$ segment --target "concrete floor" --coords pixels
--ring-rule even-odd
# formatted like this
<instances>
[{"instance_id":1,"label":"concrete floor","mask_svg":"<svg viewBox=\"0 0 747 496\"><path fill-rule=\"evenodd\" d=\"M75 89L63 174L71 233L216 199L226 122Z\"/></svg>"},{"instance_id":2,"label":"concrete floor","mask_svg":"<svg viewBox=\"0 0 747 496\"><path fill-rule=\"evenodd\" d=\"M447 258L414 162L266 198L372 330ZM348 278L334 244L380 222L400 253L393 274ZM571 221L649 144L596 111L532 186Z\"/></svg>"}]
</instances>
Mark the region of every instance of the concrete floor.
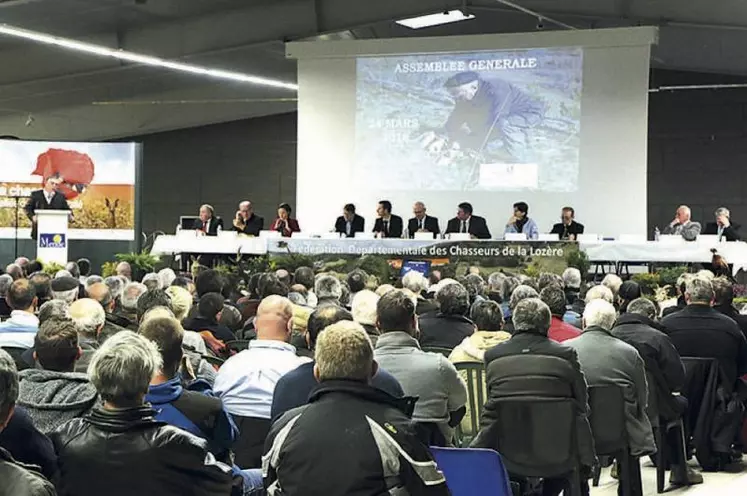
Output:
<instances>
[{"instance_id":1,"label":"concrete floor","mask_svg":"<svg viewBox=\"0 0 747 496\"><path fill-rule=\"evenodd\" d=\"M666 490L663 494L669 496L685 495L690 496L728 496L747 495L747 459L743 458L742 462L729 467L729 472L707 473L702 473L704 480L703 484L689 487ZM591 496L617 496L617 481L611 478L609 469L603 469L599 487L591 487ZM643 496L656 496L656 471L647 458L642 464ZM699 471L697 464L693 463L692 467ZM666 482L668 483L669 472L667 473Z\"/></svg>"}]
</instances>

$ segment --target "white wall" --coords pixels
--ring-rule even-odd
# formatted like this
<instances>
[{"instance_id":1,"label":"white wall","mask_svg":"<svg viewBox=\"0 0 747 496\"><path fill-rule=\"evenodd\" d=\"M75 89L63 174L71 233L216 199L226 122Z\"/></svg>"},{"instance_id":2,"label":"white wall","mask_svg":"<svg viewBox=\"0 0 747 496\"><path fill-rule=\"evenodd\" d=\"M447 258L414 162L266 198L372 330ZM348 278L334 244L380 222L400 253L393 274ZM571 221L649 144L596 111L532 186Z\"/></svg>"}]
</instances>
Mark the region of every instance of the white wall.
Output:
<instances>
[{"instance_id":1,"label":"white wall","mask_svg":"<svg viewBox=\"0 0 747 496\"><path fill-rule=\"evenodd\" d=\"M620 234L644 234L646 230L647 109L650 44L656 42L655 28L624 29L453 37L330 42L294 43L288 45L287 56L298 58L299 94L297 210L300 223L308 233L330 230L343 205L352 201L366 220L366 230L372 230L377 200L388 199L394 204L394 212L406 219L411 217L411 205L415 200L425 201L430 214L440 217L442 230L462 200L472 202L476 214L485 216L494 236L502 234L505 223L512 213L511 204L525 200L530 206L530 216L537 221L542 231L548 231L559 216L561 207L569 205L576 209L577 220L585 224L588 231L615 237ZM572 193L529 192L525 193L408 191L355 189L351 180L353 157L355 113L356 56L513 49L580 45L584 50L579 189Z\"/></svg>"}]
</instances>

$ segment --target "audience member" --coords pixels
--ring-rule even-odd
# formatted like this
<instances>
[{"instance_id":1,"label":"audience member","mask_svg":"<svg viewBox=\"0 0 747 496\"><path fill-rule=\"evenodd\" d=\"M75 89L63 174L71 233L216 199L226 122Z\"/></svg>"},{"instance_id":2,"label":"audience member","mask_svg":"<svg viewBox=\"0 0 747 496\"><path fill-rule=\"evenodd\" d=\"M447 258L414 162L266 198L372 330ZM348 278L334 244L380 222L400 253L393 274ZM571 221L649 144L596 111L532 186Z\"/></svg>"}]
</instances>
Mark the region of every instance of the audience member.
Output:
<instances>
[{"instance_id":1,"label":"audience member","mask_svg":"<svg viewBox=\"0 0 747 496\"><path fill-rule=\"evenodd\" d=\"M364 271L360 269L355 269L348 274L346 280L351 292L351 299L359 292L365 289L368 281L368 274Z\"/></svg>"},{"instance_id":2,"label":"audience member","mask_svg":"<svg viewBox=\"0 0 747 496\"><path fill-rule=\"evenodd\" d=\"M34 338L38 330L39 321L35 313L37 302L35 289L27 279L18 279L12 283L5 298L11 310L10 318L0 323L0 347L6 347L29 348L33 346Z\"/></svg>"},{"instance_id":3,"label":"audience member","mask_svg":"<svg viewBox=\"0 0 747 496\"><path fill-rule=\"evenodd\" d=\"M17 264L13 263L6 266L5 271L6 274L12 277L14 281L20 279L24 277L24 272L22 268Z\"/></svg>"},{"instance_id":4,"label":"audience member","mask_svg":"<svg viewBox=\"0 0 747 496\"><path fill-rule=\"evenodd\" d=\"M375 291L376 294L380 297L391 291L396 289L393 285L389 284L381 284Z\"/></svg>"},{"instance_id":5,"label":"audience member","mask_svg":"<svg viewBox=\"0 0 747 496\"><path fill-rule=\"evenodd\" d=\"M423 315L419 320L420 335L419 339L421 346L426 348L433 347L445 348L452 350L475 332L475 324L467 316L470 309L469 295L463 284L455 283L443 287L435 294L439 305L440 312Z\"/></svg>"},{"instance_id":6,"label":"audience member","mask_svg":"<svg viewBox=\"0 0 747 496\"><path fill-rule=\"evenodd\" d=\"M138 297L136 305L136 313L137 321L141 322L144 314L150 309L157 306L163 306L168 308L173 312L171 304L171 300L169 296L165 291L156 289L157 290L148 290Z\"/></svg>"},{"instance_id":7,"label":"audience member","mask_svg":"<svg viewBox=\"0 0 747 496\"><path fill-rule=\"evenodd\" d=\"M420 316L432 312L436 312L438 309L438 304L432 299L426 299L425 295L428 288L428 280L421 273L414 271L409 271L402 279L402 286L407 289L413 292L417 297L416 313Z\"/></svg>"},{"instance_id":8,"label":"audience member","mask_svg":"<svg viewBox=\"0 0 747 496\"><path fill-rule=\"evenodd\" d=\"M617 301L619 308L619 312L623 313L627 312L627 307L630 302L642 296L642 291L640 285L635 281L629 280L622 283L617 294Z\"/></svg>"},{"instance_id":9,"label":"audience member","mask_svg":"<svg viewBox=\"0 0 747 496\"><path fill-rule=\"evenodd\" d=\"M199 273L195 279L195 284L197 296L199 298L208 293L215 293L222 294L223 288L225 284L225 279L219 272L213 269L208 269Z\"/></svg>"},{"instance_id":10,"label":"audience member","mask_svg":"<svg viewBox=\"0 0 747 496\"><path fill-rule=\"evenodd\" d=\"M195 379L201 379L206 382L212 387L214 383L217 372L215 368L202 358L208 354L207 347L202 337L197 332L182 329L182 335L183 351L187 361L191 366L191 370L183 362L180 371L183 386L193 387L196 389L203 389L201 385L194 383ZM153 318L167 318L171 319L175 318L174 314L168 307L162 306L155 306L146 311L139 326L143 325Z\"/></svg>"},{"instance_id":11,"label":"audience member","mask_svg":"<svg viewBox=\"0 0 747 496\"><path fill-rule=\"evenodd\" d=\"M643 359L647 374L647 383L649 390L649 398L656 394L656 414L668 422L675 421L684 415L687 405L687 400L679 394L685 383L685 370L679 355L668 336L656 328L656 306L647 298L638 298L627 304L627 313L620 315L611 333L615 337L634 347ZM685 485L703 482L702 476L691 470L686 462L685 449L681 438L682 434L677 430L666 430L664 434L667 444L665 448L675 456L668 456L674 465L670 475L670 483L677 485Z\"/></svg>"},{"instance_id":12,"label":"audience member","mask_svg":"<svg viewBox=\"0 0 747 496\"><path fill-rule=\"evenodd\" d=\"M562 277L556 274L548 272L542 272L537 279L538 292L540 292L545 288L551 285L555 285L563 289L563 282Z\"/></svg>"},{"instance_id":13,"label":"audience member","mask_svg":"<svg viewBox=\"0 0 747 496\"><path fill-rule=\"evenodd\" d=\"M621 286L623 282L621 278L615 274L610 273L605 276L602 280L601 285L608 288L612 292L613 296L613 304L617 297Z\"/></svg>"},{"instance_id":14,"label":"audience member","mask_svg":"<svg viewBox=\"0 0 747 496\"><path fill-rule=\"evenodd\" d=\"M734 294L733 284L727 277L718 277L713 279L712 283L714 291L714 303L713 308L724 315L734 320L738 325L743 334L747 337L747 316L739 314L733 304Z\"/></svg>"},{"instance_id":15,"label":"audience member","mask_svg":"<svg viewBox=\"0 0 747 496\"><path fill-rule=\"evenodd\" d=\"M376 326L377 315L376 310L379 298L373 291L367 290L362 290L356 294L352 302L352 314L353 320L362 326L369 336L374 347L378 339L379 332Z\"/></svg>"},{"instance_id":16,"label":"audience member","mask_svg":"<svg viewBox=\"0 0 747 496\"><path fill-rule=\"evenodd\" d=\"M276 419L287 411L307 403L310 394L316 385L316 381L313 374L314 362L312 361L300 365L280 378L276 386L272 404L271 415L272 419ZM314 352L319 336L331 325L341 321L352 321L352 315L345 309L327 304L317 309L310 315L307 328L306 339L310 350ZM396 398L404 396L404 392L401 386L395 378L380 367L371 379L371 385Z\"/></svg>"},{"instance_id":17,"label":"audience member","mask_svg":"<svg viewBox=\"0 0 747 496\"><path fill-rule=\"evenodd\" d=\"M192 307L193 301L192 296L187 289L179 286L172 286L166 288L166 292L169 296L171 300L171 304L175 317L179 322L183 322L189 314Z\"/></svg>"},{"instance_id":18,"label":"audience member","mask_svg":"<svg viewBox=\"0 0 747 496\"><path fill-rule=\"evenodd\" d=\"M695 277L695 275L691 273L682 273L676 281L677 299L676 305L664 308L662 312L662 317L665 317L686 307L687 303L685 300L686 285L689 280Z\"/></svg>"},{"instance_id":19,"label":"audience member","mask_svg":"<svg viewBox=\"0 0 747 496\"><path fill-rule=\"evenodd\" d=\"M399 381L406 395L419 397L412 418L418 424L423 439L434 445L445 445L452 437L452 430L462 419L466 410L467 390L453 365L443 355L428 353L421 350L417 340L418 324L414 301L402 291L394 290L382 296L377 305L377 326L381 333L374 352L376 361Z\"/></svg>"},{"instance_id":20,"label":"audience member","mask_svg":"<svg viewBox=\"0 0 747 496\"><path fill-rule=\"evenodd\" d=\"M78 267L79 275L81 277L87 277L91 275L91 263L89 259L85 258L80 258L76 263Z\"/></svg>"},{"instance_id":21,"label":"audience member","mask_svg":"<svg viewBox=\"0 0 747 496\"><path fill-rule=\"evenodd\" d=\"M54 279L68 278L72 278L72 274L68 271L63 269L58 271L55 274Z\"/></svg>"},{"instance_id":22,"label":"audience member","mask_svg":"<svg viewBox=\"0 0 747 496\"><path fill-rule=\"evenodd\" d=\"M507 313L504 309L504 317L508 312L508 317L504 328L513 335L514 327L512 317L513 310L522 300L530 298L539 298L538 291L532 287L525 284L521 284L514 287L514 289L509 293L510 297L509 297Z\"/></svg>"},{"instance_id":23,"label":"audience member","mask_svg":"<svg viewBox=\"0 0 747 496\"><path fill-rule=\"evenodd\" d=\"M164 268L158 272L158 275L160 283L160 288L164 290L171 286L176 278L176 275L173 269L169 268Z\"/></svg>"},{"instance_id":24,"label":"audience member","mask_svg":"<svg viewBox=\"0 0 747 496\"><path fill-rule=\"evenodd\" d=\"M74 494L82 496L147 494L174 495L192 494L219 495L230 495L232 482L229 467L216 464L209 454L205 441L182 430L155 420L156 411L143 402L151 381L163 364L155 344L131 331L123 331L105 342L93 357L89 371L91 380L104 402L102 407L95 407L90 415L83 419L74 419L53 433L51 437L59 457L60 477L58 488L64 494Z\"/></svg>"},{"instance_id":25,"label":"audience member","mask_svg":"<svg viewBox=\"0 0 747 496\"><path fill-rule=\"evenodd\" d=\"M214 391L222 400L225 407L233 416L242 434L235 448L236 454L236 463L243 468L259 468L264 440L270 428L271 409L275 387L281 377L308 360L297 357L295 348L289 344L291 333L292 305L286 298L274 295L263 300L258 309L255 325L257 338L251 341L247 349L228 359L219 370L215 383Z\"/></svg>"},{"instance_id":26,"label":"audience member","mask_svg":"<svg viewBox=\"0 0 747 496\"><path fill-rule=\"evenodd\" d=\"M370 341L359 325L346 321L329 326L318 337L313 374L319 383L310 396L310 404L290 411L275 423L266 440L266 456L265 482L270 494L281 488L287 494L396 494L449 495L445 480L432 459L427 446L421 443L409 420L409 404L369 385L377 370Z\"/></svg>"},{"instance_id":27,"label":"audience member","mask_svg":"<svg viewBox=\"0 0 747 496\"><path fill-rule=\"evenodd\" d=\"M73 261L69 261L69 262L65 264L65 270L69 272L71 277L75 278L81 283L85 283L85 277L81 279L81 273L80 268L77 262Z\"/></svg>"},{"instance_id":28,"label":"audience member","mask_svg":"<svg viewBox=\"0 0 747 496\"><path fill-rule=\"evenodd\" d=\"M611 303L598 299L588 303L584 312L584 332L580 337L567 341L566 344L576 350L581 367L589 386L618 385L623 388L626 405L625 411L627 436L631 455L635 457L653 454L656 450L652 429L646 410L648 402L648 393L645 364L637 350L631 345L613 336L611 332L616 320L616 312ZM636 465L633 470L641 470Z\"/></svg>"},{"instance_id":29,"label":"audience member","mask_svg":"<svg viewBox=\"0 0 747 496\"><path fill-rule=\"evenodd\" d=\"M597 299L601 299L611 304L614 302L614 295L612 291L607 286L601 285L596 285L588 289L585 296L585 305L587 305L592 301Z\"/></svg>"},{"instance_id":30,"label":"audience member","mask_svg":"<svg viewBox=\"0 0 747 496\"><path fill-rule=\"evenodd\" d=\"M99 335L103 329L105 322L105 313L103 309L95 300L84 298L73 303L69 308L69 314L76 327L79 339L78 343L82 351L81 355L75 365L75 371L85 373L96 349L98 349L100 343L99 339Z\"/></svg>"},{"instance_id":31,"label":"audience member","mask_svg":"<svg viewBox=\"0 0 747 496\"><path fill-rule=\"evenodd\" d=\"M56 493L53 485L37 472L36 467L23 464L15 460L9 451L0 446L0 496L54 496ZM0 435L13 417L19 392L18 378L14 361L6 352L0 349Z\"/></svg>"},{"instance_id":32,"label":"audience member","mask_svg":"<svg viewBox=\"0 0 747 496\"><path fill-rule=\"evenodd\" d=\"M71 305L80 295L80 284L78 280L69 276L63 276L61 277L56 277L51 282L51 286L52 298L62 300Z\"/></svg>"},{"instance_id":33,"label":"audience member","mask_svg":"<svg viewBox=\"0 0 747 496\"><path fill-rule=\"evenodd\" d=\"M747 343L739 327L735 321L712 308L714 297L713 285L710 281L698 276L687 281L684 295L687 306L683 309L669 315L661 321L666 328L669 336L681 357L714 358L718 360L724 380L722 386L730 393L738 377L747 373Z\"/></svg>"},{"instance_id":34,"label":"audience member","mask_svg":"<svg viewBox=\"0 0 747 496\"><path fill-rule=\"evenodd\" d=\"M7 303L6 298L8 291L14 280L10 275L6 274L2 274L0 277L0 320L1 320L10 316L12 310Z\"/></svg>"},{"instance_id":35,"label":"audience member","mask_svg":"<svg viewBox=\"0 0 747 496\"><path fill-rule=\"evenodd\" d=\"M540 291L539 297L550 309L552 316L551 324L548 333L548 337L553 340L560 343L573 338L578 337L581 333L578 328L568 323L564 322L563 317L566 312L566 296L563 290L560 286L554 284L550 284Z\"/></svg>"},{"instance_id":36,"label":"audience member","mask_svg":"<svg viewBox=\"0 0 747 496\"><path fill-rule=\"evenodd\" d=\"M121 262L116 265L115 271L116 275L123 277L128 281L132 281L132 270L130 264L127 262Z\"/></svg>"},{"instance_id":37,"label":"audience member","mask_svg":"<svg viewBox=\"0 0 747 496\"><path fill-rule=\"evenodd\" d=\"M51 318L70 319L69 310L69 306L64 300L50 300L39 308L38 314L39 324L40 325Z\"/></svg>"},{"instance_id":38,"label":"audience member","mask_svg":"<svg viewBox=\"0 0 747 496\"><path fill-rule=\"evenodd\" d=\"M20 389L18 404L24 408L32 419L35 426L46 435L71 419L84 416L92 409L97 400L97 392L85 373L74 372L76 362L83 354L78 344L79 338L75 323L71 320L54 318L44 322L35 337L33 357L41 368L33 368L24 370L19 373Z\"/></svg>"},{"instance_id":39,"label":"audience member","mask_svg":"<svg viewBox=\"0 0 747 496\"><path fill-rule=\"evenodd\" d=\"M153 291L163 289L161 282L161 279L157 273L148 273L142 278L142 282L146 287L148 291Z\"/></svg>"},{"instance_id":40,"label":"audience member","mask_svg":"<svg viewBox=\"0 0 747 496\"><path fill-rule=\"evenodd\" d=\"M30 275L28 279L30 283L34 288L37 299L37 306L39 307L51 299L51 277L47 274L42 272L38 272Z\"/></svg>"},{"instance_id":41,"label":"audience member","mask_svg":"<svg viewBox=\"0 0 747 496\"><path fill-rule=\"evenodd\" d=\"M187 319L184 324L184 328L190 330L197 332L208 331L217 339L224 342L235 340L235 334L227 327L220 322L220 317L224 307L224 299L219 293L207 293L201 297L197 306L197 315L191 319Z\"/></svg>"},{"instance_id":42,"label":"audience member","mask_svg":"<svg viewBox=\"0 0 747 496\"><path fill-rule=\"evenodd\" d=\"M317 306L321 306L327 304L340 305L340 299L342 295L342 288L339 279L332 275L326 274L322 274L316 278L314 285L314 292L317 298Z\"/></svg>"},{"instance_id":43,"label":"audience member","mask_svg":"<svg viewBox=\"0 0 747 496\"><path fill-rule=\"evenodd\" d=\"M137 303L141 295L145 293L147 289L143 284L136 282L130 282L125 285L121 299L121 308L118 314L130 323L125 327L137 326L138 321L137 316Z\"/></svg>"},{"instance_id":44,"label":"audience member","mask_svg":"<svg viewBox=\"0 0 747 496\"><path fill-rule=\"evenodd\" d=\"M566 297L566 303L572 311L573 311L582 315L585 303L580 296L582 283L582 277L578 268L570 267L565 269L561 277L562 277L564 290Z\"/></svg>"},{"instance_id":45,"label":"audience member","mask_svg":"<svg viewBox=\"0 0 747 496\"><path fill-rule=\"evenodd\" d=\"M341 290L341 294L339 302L340 306L349 310L351 301L351 291L349 286L347 282L343 280L344 281L340 281Z\"/></svg>"},{"instance_id":46,"label":"audience member","mask_svg":"<svg viewBox=\"0 0 747 496\"><path fill-rule=\"evenodd\" d=\"M579 448L579 461L583 468L582 473L588 473L596 460L591 430L588 421L588 401L587 386L575 351L569 347L551 340L547 336L551 323L551 313L549 307L535 296L519 301L513 309L514 333L511 338L487 351L485 355L488 396L481 420L481 429L471 447L498 449L496 430L500 424L497 409L498 401L504 398L525 395L535 395L557 397L569 397L575 400L576 412L576 437ZM563 479L545 478L543 484L543 496L558 496L565 486ZM582 493L588 494L588 486L585 481ZM529 375L540 380L534 382L525 378Z\"/></svg>"},{"instance_id":47,"label":"audience member","mask_svg":"<svg viewBox=\"0 0 747 496\"><path fill-rule=\"evenodd\" d=\"M111 294L107 285L102 282L98 282L88 286L86 291L89 298L98 302L104 310L105 314L105 322L104 327L101 333L101 339L102 341L123 330L129 326L130 330L134 330L132 325L128 319L119 316L114 313L115 307L115 301Z\"/></svg>"}]
</instances>

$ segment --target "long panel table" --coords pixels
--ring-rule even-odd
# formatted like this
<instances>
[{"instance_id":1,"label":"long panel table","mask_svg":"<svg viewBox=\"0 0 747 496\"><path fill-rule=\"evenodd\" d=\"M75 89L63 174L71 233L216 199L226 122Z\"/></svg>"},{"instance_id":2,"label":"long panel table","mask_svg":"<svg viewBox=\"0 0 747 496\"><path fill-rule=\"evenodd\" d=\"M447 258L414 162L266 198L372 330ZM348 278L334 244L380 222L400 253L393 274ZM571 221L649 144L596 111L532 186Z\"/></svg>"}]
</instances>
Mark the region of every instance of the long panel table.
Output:
<instances>
[{"instance_id":1,"label":"long panel table","mask_svg":"<svg viewBox=\"0 0 747 496\"><path fill-rule=\"evenodd\" d=\"M446 240L373 239L270 238L234 236L229 235L217 237L183 235L163 235L157 238L151 251L155 255L175 255L187 253L233 254L254 255L296 253L311 255L320 254L337 254L360 255L371 254L401 256L409 253L422 255L421 251L427 247L447 246L454 243ZM652 241L636 243L615 241L601 241L593 243L581 243L579 247L593 263L710 263L713 255L710 249L715 248L734 268L735 273L740 269L747 269L747 242L723 242L703 241L683 242L656 242ZM554 242L540 242L551 246ZM525 241L518 241L522 244L533 243Z\"/></svg>"}]
</instances>

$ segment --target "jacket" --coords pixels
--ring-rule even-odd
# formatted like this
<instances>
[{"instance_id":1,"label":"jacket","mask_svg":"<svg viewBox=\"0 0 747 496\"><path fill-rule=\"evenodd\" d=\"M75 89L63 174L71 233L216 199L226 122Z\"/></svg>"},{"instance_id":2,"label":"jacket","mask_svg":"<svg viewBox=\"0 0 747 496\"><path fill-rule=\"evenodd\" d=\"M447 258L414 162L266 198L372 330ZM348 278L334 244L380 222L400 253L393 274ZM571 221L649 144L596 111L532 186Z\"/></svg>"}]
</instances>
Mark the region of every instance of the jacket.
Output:
<instances>
[{"instance_id":1,"label":"jacket","mask_svg":"<svg viewBox=\"0 0 747 496\"><path fill-rule=\"evenodd\" d=\"M96 389L85 374L73 372L60 372L38 369L27 369L19 372L19 391L18 404L23 407L31 417L35 425L42 433L47 434L66 422L75 418L81 417L89 412L97 402L98 396Z\"/></svg>"},{"instance_id":2,"label":"jacket","mask_svg":"<svg viewBox=\"0 0 747 496\"><path fill-rule=\"evenodd\" d=\"M218 495L225 496L231 493L232 479L229 467L216 463L208 451L206 442L182 430L154 419L155 412L147 406L133 408L110 410L95 408L87 417L72 420L50 435L58 456L60 474L59 491L61 495L87 496L149 495Z\"/></svg>"},{"instance_id":3,"label":"jacket","mask_svg":"<svg viewBox=\"0 0 747 496\"><path fill-rule=\"evenodd\" d=\"M447 440L451 438L450 414L464 407L467 401L467 388L453 365L441 354L429 353L422 351L416 339L405 332L397 331L389 331L380 335L374 351L374 357L378 364L398 380L406 395L419 397L412 417L414 421L425 424L437 424Z\"/></svg>"},{"instance_id":4,"label":"jacket","mask_svg":"<svg viewBox=\"0 0 747 496\"><path fill-rule=\"evenodd\" d=\"M310 395L319 384L313 374L314 362L308 362L301 365L282 376L276 385L272 399L271 418L274 420L290 410L307 404ZM383 368L379 368L376 374L370 381L372 387L379 389L396 398L403 397L405 393L397 380Z\"/></svg>"},{"instance_id":5,"label":"jacket","mask_svg":"<svg viewBox=\"0 0 747 496\"><path fill-rule=\"evenodd\" d=\"M431 313L423 315L419 319L419 324L420 334L419 339L421 346L425 348L434 347L453 349L461 343L466 338L472 335L476 329L474 324L471 320L464 316L458 315L448 315L440 313Z\"/></svg>"},{"instance_id":6,"label":"jacket","mask_svg":"<svg viewBox=\"0 0 747 496\"><path fill-rule=\"evenodd\" d=\"M467 233L478 239L491 239L491 234L487 225L486 219L480 216L471 215L467 223ZM444 234L457 233L461 233L461 220L456 217L454 217L447 222L447 227Z\"/></svg>"},{"instance_id":7,"label":"jacket","mask_svg":"<svg viewBox=\"0 0 747 496\"><path fill-rule=\"evenodd\" d=\"M161 384L150 386L144 401L150 403L155 412L154 419L180 428L207 441L210 450L219 460L226 462L229 458L229 453L239 434L232 417L224 408L220 399L212 395L212 391L208 389L203 392L187 391L182 387L180 377L176 377Z\"/></svg>"},{"instance_id":8,"label":"jacket","mask_svg":"<svg viewBox=\"0 0 747 496\"><path fill-rule=\"evenodd\" d=\"M8 451L15 460L27 465L33 465L41 468L41 473L49 480L54 480L57 470L57 457L51 442L48 437L40 432L34 425L31 419L22 407L17 406L8 424L0 433L0 447Z\"/></svg>"},{"instance_id":9,"label":"jacket","mask_svg":"<svg viewBox=\"0 0 747 496\"><path fill-rule=\"evenodd\" d=\"M683 224L667 225L662 233L668 235L680 235L687 241L692 241L696 240L701 231L701 224L693 221L688 221Z\"/></svg>"},{"instance_id":10,"label":"jacket","mask_svg":"<svg viewBox=\"0 0 747 496\"><path fill-rule=\"evenodd\" d=\"M554 224L552 230L551 228L550 234L558 234L560 240L568 240L570 235L577 236L584 233L584 225L572 220L570 224L567 227L563 222Z\"/></svg>"},{"instance_id":11,"label":"jacket","mask_svg":"<svg viewBox=\"0 0 747 496\"><path fill-rule=\"evenodd\" d=\"M235 231L241 234L253 236L259 236L259 232L264 229L264 219L254 214L253 214L244 222L237 223L235 220L231 228Z\"/></svg>"},{"instance_id":12,"label":"jacket","mask_svg":"<svg viewBox=\"0 0 747 496\"><path fill-rule=\"evenodd\" d=\"M373 230L374 233L381 233L383 238L401 238L403 233L403 221L401 217L396 215L391 215L389 221L388 229L384 230L384 222L383 218L376 218Z\"/></svg>"},{"instance_id":13,"label":"jacket","mask_svg":"<svg viewBox=\"0 0 747 496\"><path fill-rule=\"evenodd\" d=\"M268 496L295 495L313 496L426 495L450 495L444 476L438 469L427 447L418 440L415 429L407 415L412 399L397 399L361 382L342 380L330 380L320 384L311 395L309 405L289 411L274 424L266 440L262 469Z\"/></svg>"},{"instance_id":14,"label":"jacket","mask_svg":"<svg viewBox=\"0 0 747 496\"><path fill-rule=\"evenodd\" d=\"M439 305L435 300L431 299L427 299L424 297L419 295L417 299L416 310L416 314L421 317L428 313L437 312L439 309Z\"/></svg>"},{"instance_id":15,"label":"jacket","mask_svg":"<svg viewBox=\"0 0 747 496\"><path fill-rule=\"evenodd\" d=\"M513 233L522 233L526 234L526 238L530 240L538 239L539 235L539 229L535 221L530 218L526 218L526 222L520 227L515 223L507 224L505 227L504 234Z\"/></svg>"},{"instance_id":16,"label":"jacket","mask_svg":"<svg viewBox=\"0 0 747 496\"><path fill-rule=\"evenodd\" d=\"M35 467L22 464L13 459L9 452L0 448L0 486L0 496L55 496L56 493L53 485L37 472Z\"/></svg>"},{"instance_id":17,"label":"jacket","mask_svg":"<svg viewBox=\"0 0 747 496\"><path fill-rule=\"evenodd\" d=\"M560 343L579 336L581 332L578 328L566 322L560 317L553 315L551 320L551 324L548 333L548 337L552 340Z\"/></svg>"},{"instance_id":18,"label":"jacket","mask_svg":"<svg viewBox=\"0 0 747 496\"><path fill-rule=\"evenodd\" d=\"M596 459L590 425L588 421L589 412L587 386L576 352L564 344L556 343L539 332L532 330L519 330L510 339L488 350L485 355L488 394L480 424L481 431L472 443L472 447L498 449L493 432L499 421L497 407L499 401L503 398L517 396L534 396L568 398L573 399L576 406L576 418L575 425L579 449L580 461L584 466L592 467Z\"/></svg>"},{"instance_id":19,"label":"jacket","mask_svg":"<svg viewBox=\"0 0 747 496\"><path fill-rule=\"evenodd\" d=\"M463 340L452 352L449 357L449 361L455 365L462 363L483 363L485 352L489 349L512 338L510 333L503 331L478 331ZM469 436L474 435L471 424L472 412L469 406L461 423L461 428L463 433ZM460 378L467 384L468 380L466 371L459 371ZM485 377L483 377L483 398L487 398L487 390ZM477 399L478 395L475 390L472 395ZM477 383L473 385L477 390Z\"/></svg>"},{"instance_id":20,"label":"jacket","mask_svg":"<svg viewBox=\"0 0 747 496\"><path fill-rule=\"evenodd\" d=\"M668 334L681 357L717 358L725 377L727 392L731 392L738 377L747 373L747 341L735 321L706 305L690 305L666 317L660 322L668 329Z\"/></svg>"},{"instance_id":21,"label":"jacket","mask_svg":"<svg viewBox=\"0 0 747 496\"><path fill-rule=\"evenodd\" d=\"M222 230L224 226L223 221L220 217L212 217L209 221L208 229L204 232L208 236L217 236L219 226ZM204 224L201 219L196 219L194 223L194 230L200 231L204 229Z\"/></svg>"},{"instance_id":22,"label":"jacket","mask_svg":"<svg viewBox=\"0 0 747 496\"><path fill-rule=\"evenodd\" d=\"M211 332L217 339L224 342L231 341L236 339L234 333L227 327L217 322L213 319L209 319L196 315L193 317L187 319L184 323L184 329L199 332L207 330Z\"/></svg>"},{"instance_id":23,"label":"jacket","mask_svg":"<svg viewBox=\"0 0 747 496\"><path fill-rule=\"evenodd\" d=\"M732 303L727 303L719 305L714 305L714 309L730 318L736 322L743 334L747 337L747 315L743 315L738 312L734 307Z\"/></svg>"},{"instance_id":24,"label":"jacket","mask_svg":"<svg viewBox=\"0 0 747 496\"><path fill-rule=\"evenodd\" d=\"M353 238L357 232L364 232L365 228L365 221L363 217L357 214L356 214L351 222L350 231L349 235L347 232L347 222L343 216L339 216L336 220L335 225L335 232L342 234L349 238Z\"/></svg>"},{"instance_id":25,"label":"jacket","mask_svg":"<svg viewBox=\"0 0 747 496\"><path fill-rule=\"evenodd\" d=\"M37 190L32 192L28 201L24 207L24 210L27 216L32 222L37 210L45 210L49 209L54 210L71 210L64 194L56 191L53 196L50 203L47 203L44 193L44 190ZM37 224L33 222L31 236L35 241L37 238Z\"/></svg>"},{"instance_id":26,"label":"jacket","mask_svg":"<svg viewBox=\"0 0 747 496\"><path fill-rule=\"evenodd\" d=\"M608 331L600 327L588 327L580 337L564 342L569 346L576 350L580 364L589 386L616 384L624 388L626 428L630 448L632 456L641 456L654 453L656 448L651 425L647 414L648 390L645 365L640 355L634 347L615 337Z\"/></svg>"},{"instance_id":27,"label":"jacket","mask_svg":"<svg viewBox=\"0 0 747 496\"><path fill-rule=\"evenodd\" d=\"M422 229L435 235L440 234L440 231L438 218L432 216L426 215L422 220ZM418 232L421 228L421 222L415 217L408 219L408 238L414 238L414 234Z\"/></svg>"},{"instance_id":28,"label":"jacket","mask_svg":"<svg viewBox=\"0 0 747 496\"><path fill-rule=\"evenodd\" d=\"M741 236L739 232L740 225L732 222L729 227L724 228L722 232L722 239L726 241L741 241ZM717 235L719 226L716 222L708 222L701 234L707 235Z\"/></svg>"},{"instance_id":29,"label":"jacket","mask_svg":"<svg viewBox=\"0 0 747 496\"><path fill-rule=\"evenodd\" d=\"M276 218L271 225L270 230L280 232L283 237L291 237L292 233L296 232L300 232L300 228L299 224L297 220L289 217L286 221L279 218Z\"/></svg>"}]
</instances>

